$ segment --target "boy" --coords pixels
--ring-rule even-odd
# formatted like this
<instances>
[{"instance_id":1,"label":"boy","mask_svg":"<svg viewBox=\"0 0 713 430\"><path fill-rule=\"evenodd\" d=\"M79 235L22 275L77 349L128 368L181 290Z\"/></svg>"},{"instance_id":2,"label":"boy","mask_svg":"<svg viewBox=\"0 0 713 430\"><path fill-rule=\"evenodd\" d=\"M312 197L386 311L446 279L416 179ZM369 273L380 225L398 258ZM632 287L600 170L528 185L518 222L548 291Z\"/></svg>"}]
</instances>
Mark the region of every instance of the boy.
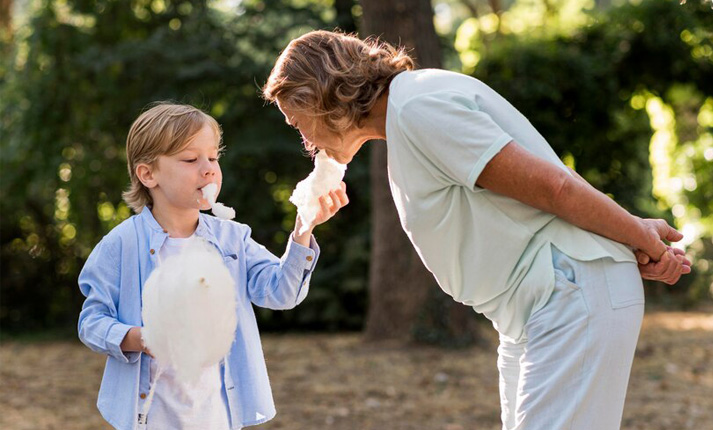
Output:
<instances>
[{"instance_id":1,"label":"boy","mask_svg":"<svg viewBox=\"0 0 713 430\"><path fill-rule=\"evenodd\" d=\"M209 183L222 184L222 175L218 160L221 149L221 130L214 118L191 106L160 102L139 116L132 126L127 139L127 156L131 187L124 194L125 201L137 213L115 228L100 241L89 257L79 277L79 288L86 297L78 322L79 338L92 350L108 355L97 404L102 416L119 430L190 429L235 429L262 423L274 417L275 411L255 317L251 304L274 309L291 309L306 297L310 276L320 253L312 232L313 227L326 221L348 202L344 188L329 193L331 206L324 197L320 198L321 211L314 223L301 236L299 218L281 260L251 239L249 226L199 213L211 207L200 190ZM196 387L186 387L176 380L174 372L168 369L155 381L156 363L141 342L141 297L143 285L160 261L180 251L194 235L204 238L220 252L235 282L237 303L238 325L230 352L219 364L205 369ZM140 414L154 381L155 396L146 417Z\"/></svg>"}]
</instances>

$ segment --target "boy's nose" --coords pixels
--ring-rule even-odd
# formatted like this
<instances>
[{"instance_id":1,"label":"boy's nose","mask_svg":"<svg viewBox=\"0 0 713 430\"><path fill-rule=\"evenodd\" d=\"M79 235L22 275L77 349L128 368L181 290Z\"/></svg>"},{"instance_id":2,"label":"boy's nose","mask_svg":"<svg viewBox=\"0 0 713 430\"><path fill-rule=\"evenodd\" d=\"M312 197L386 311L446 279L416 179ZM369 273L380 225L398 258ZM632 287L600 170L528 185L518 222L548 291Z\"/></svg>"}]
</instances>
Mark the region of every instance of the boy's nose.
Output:
<instances>
[{"instance_id":1,"label":"boy's nose","mask_svg":"<svg viewBox=\"0 0 713 430\"><path fill-rule=\"evenodd\" d=\"M206 162L203 167L203 175L206 176L214 176L216 173L216 167L211 164L213 163L207 162Z\"/></svg>"}]
</instances>

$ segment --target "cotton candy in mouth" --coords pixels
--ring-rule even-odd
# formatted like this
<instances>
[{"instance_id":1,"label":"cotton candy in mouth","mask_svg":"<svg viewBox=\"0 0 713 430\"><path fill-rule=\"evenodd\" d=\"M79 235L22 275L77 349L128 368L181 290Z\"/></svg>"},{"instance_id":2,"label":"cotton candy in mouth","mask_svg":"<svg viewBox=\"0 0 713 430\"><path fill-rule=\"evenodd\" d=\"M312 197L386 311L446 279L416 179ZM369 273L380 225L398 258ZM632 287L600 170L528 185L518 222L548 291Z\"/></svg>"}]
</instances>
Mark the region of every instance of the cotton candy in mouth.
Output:
<instances>
[{"instance_id":1,"label":"cotton candy in mouth","mask_svg":"<svg viewBox=\"0 0 713 430\"><path fill-rule=\"evenodd\" d=\"M204 199L210 204L212 212L216 217L227 220L235 218L235 211L234 209L216 201L218 190L218 185L215 183L210 183L202 188L201 191Z\"/></svg>"}]
</instances>

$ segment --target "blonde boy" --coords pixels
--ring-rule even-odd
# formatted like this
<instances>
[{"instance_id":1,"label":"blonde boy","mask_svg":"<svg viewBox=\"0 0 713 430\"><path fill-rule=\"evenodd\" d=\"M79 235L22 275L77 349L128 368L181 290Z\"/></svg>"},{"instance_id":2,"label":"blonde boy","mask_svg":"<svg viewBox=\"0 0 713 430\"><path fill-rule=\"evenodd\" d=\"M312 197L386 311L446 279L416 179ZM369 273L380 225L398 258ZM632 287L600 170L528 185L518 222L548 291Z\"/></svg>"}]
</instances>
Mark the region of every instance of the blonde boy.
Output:
<instances>
[{"instance_id":1,"label":"blonde boy","mask_svg":"<svg viewBox=\"0 0 713 430\"><path fill-rule=\"evenodd\" d=\"M312 234L313 227L326 221L348 202L344 188L330 192L331 206L323 196L319 218L300 236L299 219L283 256L279 259L253 240L250 227L236 222L222 220L199 212L210 207L200 190L209 183L222 184L222 174L218 161L221 150L221 130L215 119L192 106L160 102L141 114L130 129L126 148L131 186L124 194L125 201L137 213L115 228L99 242L89 257L79 277L79 286L86 299L79 317L78 330L80 339L91 349L108 356L97 404L99 411L110 424L121 430L146 429L236 429L265 422L274 417L275 411L257 326L252 304L273 309L291 309L306 298L310 278L319 254L319 248ZM205 369L196 387L181 385L170 368L154 381L156 363L141 342L141 293L146 280L162 259L179 252L192 236L202 237L220 252L236 284L238 327L229 353L219 364ZM147 415L140 414L148 393L155 382L155 398Z\"/></svg>"}]
</instances>

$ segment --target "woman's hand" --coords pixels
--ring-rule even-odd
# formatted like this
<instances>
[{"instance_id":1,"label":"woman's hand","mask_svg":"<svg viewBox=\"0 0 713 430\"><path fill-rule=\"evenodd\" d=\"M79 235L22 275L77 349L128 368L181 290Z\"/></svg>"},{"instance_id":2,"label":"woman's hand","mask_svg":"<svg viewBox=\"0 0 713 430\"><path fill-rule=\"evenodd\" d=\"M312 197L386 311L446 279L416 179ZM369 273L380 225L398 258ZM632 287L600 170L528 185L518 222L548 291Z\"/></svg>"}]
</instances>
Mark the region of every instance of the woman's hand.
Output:
<instances>
[{"instance_id":1,"label":"woman's hand","mask_svg":"<svg viewBox=\"0 0 713 430\"><path fill-rule=\"evenodd\" d=\"M635 252L639 268L642 278L649 280L659 281L671 285L675 284L683 274L687 274L691 272L691 263L685 256L685 251L667 246L667 251L662 255L660 261L651 261L648 255L640 251Z\"/></svg>"},{"instance_id":2,"label":"woman's hand","mask_svg":"<svg viewBox=\"0 0 713 430\"><path fill-rule=\"evenodd\" d=\"M320 210L312 224L304 234L299 234L302 224L301 218L298 215L295 225L295 230L292 236L296 242L304 246L309 246L311 233L314 227L324 223L330 219L343 207L348 204L349 200L346 194L346 184L342 181L339 189L333 190L326 195L319 197L320 206Z\"/></svg>"},{"instance_id":3,"label":"woman's hand","mask_svg":"<svg viewBox=\"0 0 713 430\"><path fill-rule=\"evenodd\" d=\"M670 226L664 219L645 219L637 218L646 233L645 242L639 245L635 253L642 278L662 282L671 285L675 284L683 274L691 273L691 262L685 258L685 252L666 245L663 240L675 242L683 238L682 234Z\"/></svg>"},{"instance_id":4,"label":"woman's hand","mask_svg":"<svg viewBox=\"0 0 713 430\"><path fill-rule=\"evenodd\" d=\"M645 219L637 218L646 233L643 243L637 244L634 247L650 259L654 261L659 261L667 251L668 247L662 241L676 242L682 239L683 235L668 224L665 220L659 219ZM640 263L645 264L649 261L640 259L638 254L637 259Z\"/></svg>"}]
</instances>

